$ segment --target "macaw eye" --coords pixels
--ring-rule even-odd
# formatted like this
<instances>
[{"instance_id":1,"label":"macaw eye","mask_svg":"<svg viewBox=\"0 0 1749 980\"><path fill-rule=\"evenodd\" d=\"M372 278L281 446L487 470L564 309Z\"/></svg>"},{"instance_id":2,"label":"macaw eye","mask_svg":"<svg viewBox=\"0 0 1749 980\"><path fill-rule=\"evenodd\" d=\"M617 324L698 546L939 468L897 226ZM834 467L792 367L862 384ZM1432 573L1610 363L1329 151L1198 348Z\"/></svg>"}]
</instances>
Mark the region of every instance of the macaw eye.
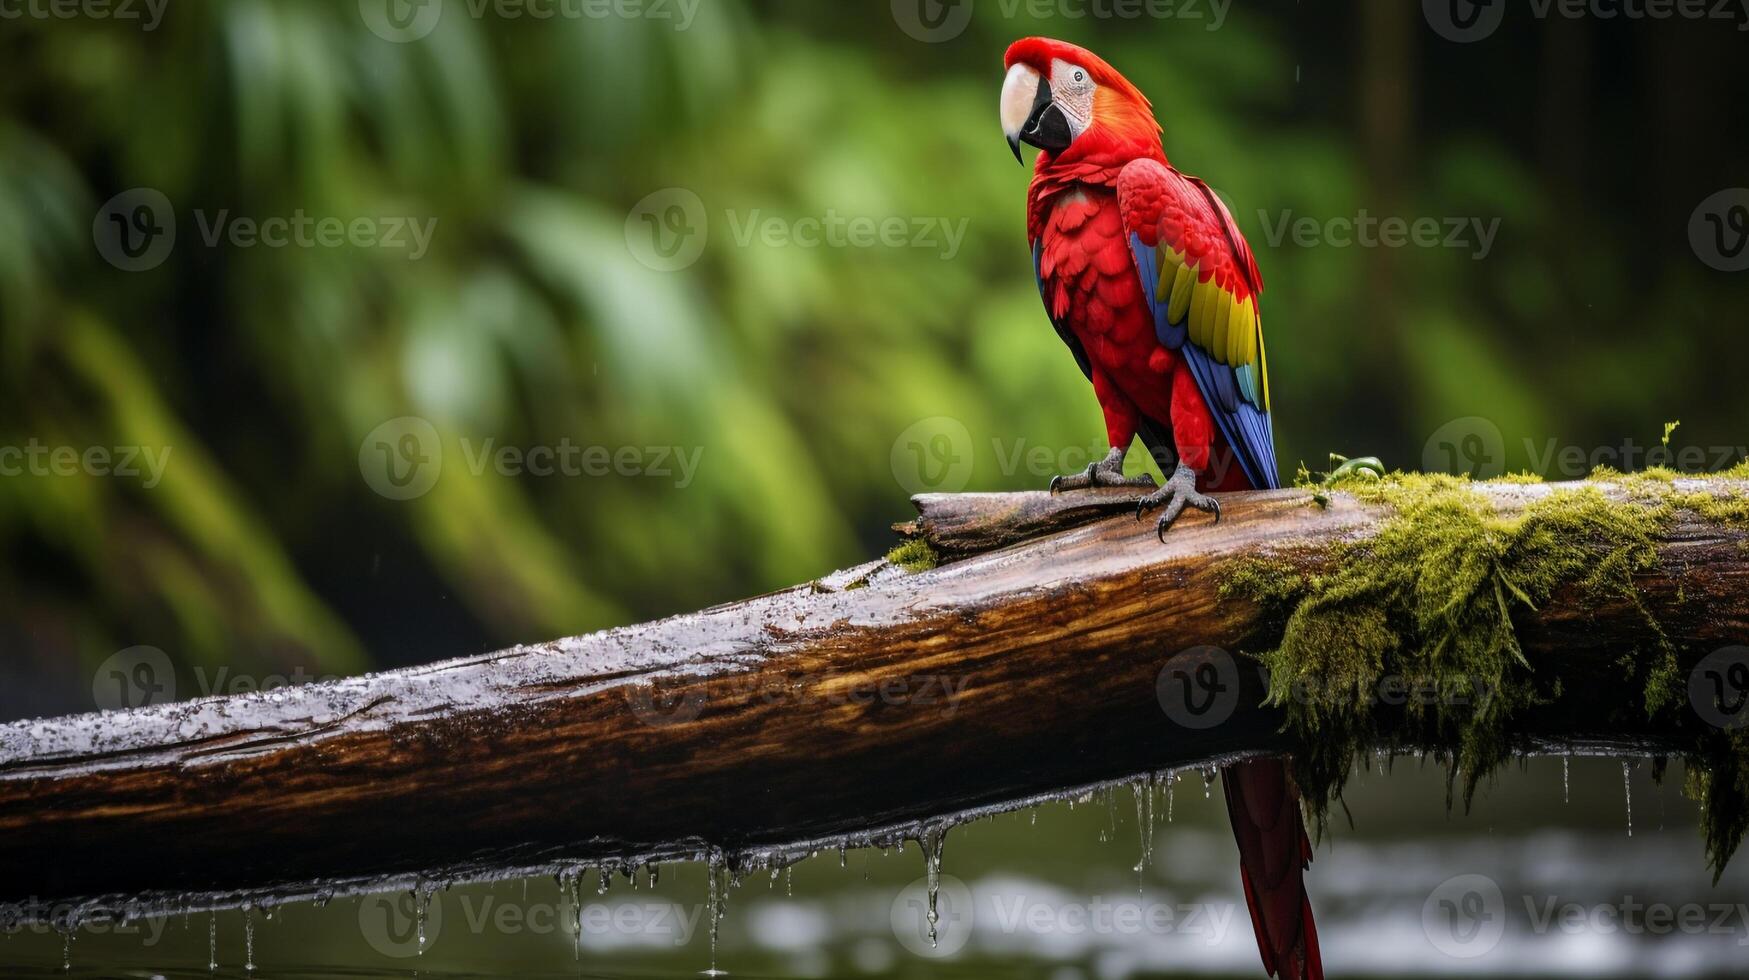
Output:
<instances>
[{"instance_id":1,"label":"macaw eye","mask_svg":"<svg viewBox=\"0 0 1749 980\"><path fill-rule=\"evenodd\" d=\"M1084 72L1077 70L1074 75L1074 81L1078 83L1085 80Z\"/></svg>"}]
</instances>

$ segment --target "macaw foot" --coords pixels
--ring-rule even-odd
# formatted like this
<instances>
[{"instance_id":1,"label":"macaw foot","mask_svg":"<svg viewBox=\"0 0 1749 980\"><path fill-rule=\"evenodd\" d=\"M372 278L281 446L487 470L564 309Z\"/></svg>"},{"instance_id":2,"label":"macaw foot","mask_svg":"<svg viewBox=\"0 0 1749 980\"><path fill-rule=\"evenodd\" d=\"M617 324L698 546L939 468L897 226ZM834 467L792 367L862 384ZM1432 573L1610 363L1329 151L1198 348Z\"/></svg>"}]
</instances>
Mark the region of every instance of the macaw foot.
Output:
<instances>
[{"instance_id":1,"label":"macaw foot","mask_svg":"<svg viewBox=\"0 0 1749 980\"><path fill-rule=\"evenodd\" d=\"M1138 501L1137 516L1138 522L1148 510L1158 507L1165 507L1157 522L1157 535L1163 543L1165 533L1187 506L1212 513L1218 524L1221 514L1220 504L1214 497L1198 492L1196 488L1197 472L1180 463L1165 486Z\"/></svg>"},{"instance_id":2,"label":"macaw foot","mask_svg":"<svg viewBox=\"0 0 1749 980\"><path fill-rule=\"evenodd\" d=\"M1049 489L1053 494L1063 490L1087 489L1093 487L1115 487L1140 486L1152 487L1156 485L1152 477L1146 474L1131 478L1124 475L1123 466L1126 453L1125 449L1113 448L1104 459L1090 464L1081 474L1053 477Z\"/></svg>"}]
</instances>

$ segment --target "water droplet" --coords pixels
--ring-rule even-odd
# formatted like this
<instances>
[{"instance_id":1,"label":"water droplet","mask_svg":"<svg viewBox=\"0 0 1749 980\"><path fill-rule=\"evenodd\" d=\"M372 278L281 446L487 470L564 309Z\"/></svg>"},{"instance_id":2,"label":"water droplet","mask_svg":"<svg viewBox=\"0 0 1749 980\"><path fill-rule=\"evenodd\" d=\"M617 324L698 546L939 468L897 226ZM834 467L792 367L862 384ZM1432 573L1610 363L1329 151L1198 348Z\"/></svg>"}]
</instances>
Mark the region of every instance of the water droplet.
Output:
<instances>
[{"instance_id":1,"label":"water droplet","mask_svg":"<svg viewBox=\"0 0 1749 980\"><path fill-rule=\"evenodd\" d=\"M1144 872L1151 857L1154 797L1156 786L1156 776L1150 773L1131 782L1131 788L1134 799L1140 845L1140 859L1133 869L1139 874Z\"/></svg>"},{"instance_id":2,"label":"water droplet","mask_svg":"<svg viewBox=\"0 0 1749 980\"><path fill-rule=\"evenodd\" d=\"M1624 784L1624 794L1626 802L1627 824L1627 834L1630 839L1633 835L1633 817L1631 793L1631 781L1630 762L1623 760L1622 769Z\"/></svg>"},{"instance_id":3,"label":"water droplet","mask_svg":"<svg viewBox=\"0 0 1749 980\"><path fill-rule=\"evenodd\" d=\"M937 946L937 928L939 920L938 902L940 886L942 855L947 826L938 824L927 828L918 843L925 854L927 886L927 910L926 914L928 937L932 949Z\"/></svg>"},{"instance_id":4,"label":"water droplet","mask_svg":"<svg viewBox=\"0 0 1749 980\"><path fill-rule=\"evenodd\" d=\"M429 905L432 892L423 882L418 882L413 891L415 910L417 949L418 955L422 956L427 946L427 937L426 926L429 914Z\"/></svg>"},{"instance_id":5,"label":"water droplet","mask_svg":"<svg viewBox=\"0 0 1749 980\"><path fill-rule=\"evenodd\" d=\"M711 976L721 975L717 968L717 962L720 922L724 914L725 897L723 887L720 880L723 868L723 857L720 851L713 850L708 853L707 863L708 883L708 902L710 957L710 966L704 975Z\"/></svg>"}]
</instances>

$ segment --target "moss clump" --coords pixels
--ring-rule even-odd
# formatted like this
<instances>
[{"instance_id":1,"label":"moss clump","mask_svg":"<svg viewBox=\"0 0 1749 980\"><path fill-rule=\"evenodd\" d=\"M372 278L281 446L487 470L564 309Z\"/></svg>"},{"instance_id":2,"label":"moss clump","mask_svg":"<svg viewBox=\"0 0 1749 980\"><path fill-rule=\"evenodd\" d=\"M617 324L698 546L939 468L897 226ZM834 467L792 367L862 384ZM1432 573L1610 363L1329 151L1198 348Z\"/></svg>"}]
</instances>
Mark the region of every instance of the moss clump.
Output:
<instances>
[{"instance_id":1,"label":"moss clump","mask_svg":"<svg viewBox=\"0 0 1749 980\"><path fill-rule=\"evenodd\" d=\"M1339 480L1333 487L1393 511L1373 536L1340 545L1321 573L1305 573L1278 559L1244 559L1227 573L1225 590L1247 596L1285 615L1281 645L1259 655L1270 670L1270 702L1283 708L1301 747L1295 758L1296 777L1315 814L1322 818L1349 776L1355 759L1374 747L1432 739L1463 781L1466 804L1480 779L1510 756L1507 725L1517 711L1560 694L1528 664L1512 621L1513 610L1536 608L1562 586L1576 585L1601 599L1628 597L1639 602L1631 576L1655 561L1655 540L1664 520L1663 508L1614 501L1594 489L1558 490L1504 516L1464 478L1396 474L1385 479ZM1675 686L1675 654L1648 616L1647 705L1667 703ZM1375 707L1388 690L1400 697L1407 724L1403 732L1381 732Z\"/></svg>"},{"instance_id":2,"label":"moss clump","mask_svg":"<svg viewBox=\"0 0 1749 980\"><path fill-rule=\"evenodd\" d=\"M928 542L920 538L913 538L905 541L891 549L885 557L888 562L910 573L922 572L936 568L939 563L939 556Z\"/></svg>"},{"instance_id":3,"label":"moss clump","mask_svg":"<svg viewBox=\"0 0 1749 980\"><path fill-rule=\"evenodd\" d=\"M1700 803L1702 831L1715 885L1749 826L1749 731L1718 732L1690 758L1684 792Z\"/></svg>"}]
</instances>

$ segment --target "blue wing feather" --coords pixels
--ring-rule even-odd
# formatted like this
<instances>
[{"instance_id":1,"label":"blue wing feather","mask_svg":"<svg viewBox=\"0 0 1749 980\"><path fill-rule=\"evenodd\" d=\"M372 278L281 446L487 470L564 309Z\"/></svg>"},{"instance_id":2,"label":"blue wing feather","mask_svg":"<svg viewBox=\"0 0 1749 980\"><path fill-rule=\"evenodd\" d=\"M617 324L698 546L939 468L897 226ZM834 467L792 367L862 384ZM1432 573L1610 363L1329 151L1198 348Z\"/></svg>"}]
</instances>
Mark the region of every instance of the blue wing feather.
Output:
<instances>
[{"instance_id":1,"label":"blue wing feather","mask_svg":"<svg viewBox=\"0 0 1749 980\"><path fill-rule=\"evenodd\" d=\"M1155 250L1143 244L1139 236L1132 233L1128 238L1144 296L1153 316L1157 339L1166 348L1180 352L1189 368L1222 436L1231 447L1252 486L1269 490L1280 486L1269 415L1258 407L1262 400L1255 370L1247 365L1237 370L1214 359L1209 353L1187 339L1188 317L1176 324L1168 322L1168 303L1157 299L1158 270Z\"/></svg>"}]
</instances>

